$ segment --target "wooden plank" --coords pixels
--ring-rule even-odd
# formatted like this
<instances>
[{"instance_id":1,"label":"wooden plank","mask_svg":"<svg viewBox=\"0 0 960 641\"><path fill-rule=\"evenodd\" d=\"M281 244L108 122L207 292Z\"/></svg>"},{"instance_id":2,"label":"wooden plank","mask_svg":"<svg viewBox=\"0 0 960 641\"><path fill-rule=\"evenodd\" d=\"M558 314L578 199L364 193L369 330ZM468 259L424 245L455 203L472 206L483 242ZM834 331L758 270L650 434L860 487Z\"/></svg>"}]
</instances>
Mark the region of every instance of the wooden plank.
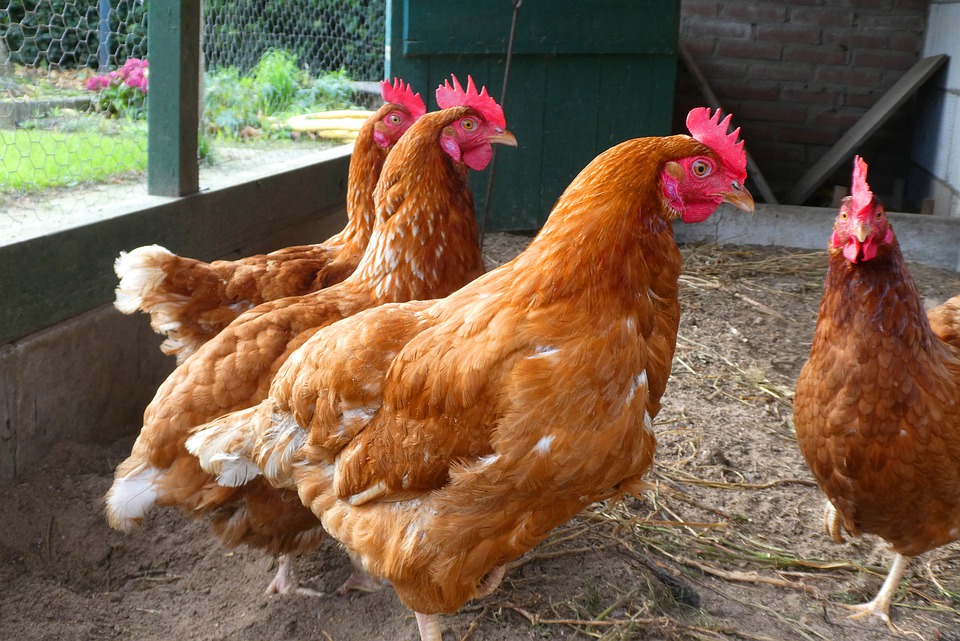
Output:
<instances>
[{"instance_id":1,"label":"wooden plank","mask_svg":"<svg viewBox=\"0 0 960 641\"><path fill-rule=\"evenodd\" d=\"M148 13L148 36L150 44L150 87L148 117L148 156L147 187L149 195L182 197L199 191L199 177L198 160L199 108L200 0L150 2Z\"/></svg>"},{"instance_id":2,"label":"wooden plank","mask_svg":"<svg viewBox=\"0 0 960 641\"><path fill-rule=\"evenodd\" d=\"M693 77L701 92L711 108L720 109L721 105L716 95L688 50L680 43L679 52L681 58ZM771 204L778 204L777 199L762 173L750 154L745 143L744 148L746 152L747 160L748 175L752 180L764 201Z\"/></svg>"},{"instance_id":3,"label":"wooden plank","mask_svg":"<svg viewBox=\"0 0 960 641\"><path fill-rule=\"evenodd\" d=\"M253 179L233 186L205 191L182 199L150 199L148 204L113 217L0 246L0 291L5 292L4 304L0 309L0 345L32 333L112 301L117 282L112 263L120 251L156 242L179 254L206 260L268 251L298 242L320 240L342 226L349 155L337 149L324 161ZM327 226L326 218L335 217L335 225Z\"/></svg>"},{"instance_id":4,"label":"wooden plank","mask_svg":"<svg viewBox=\"0 0 960 641\"><path fill-rule=\"evenodd\" d=\"M850 158L851 154L896 112L944 63L948 57L945 53L925 58L919 61L864 114L858 121L796 184L784 200L788 204L801 204L815 191L817 187L843 163Z\"/></svg>"}]
</instances>

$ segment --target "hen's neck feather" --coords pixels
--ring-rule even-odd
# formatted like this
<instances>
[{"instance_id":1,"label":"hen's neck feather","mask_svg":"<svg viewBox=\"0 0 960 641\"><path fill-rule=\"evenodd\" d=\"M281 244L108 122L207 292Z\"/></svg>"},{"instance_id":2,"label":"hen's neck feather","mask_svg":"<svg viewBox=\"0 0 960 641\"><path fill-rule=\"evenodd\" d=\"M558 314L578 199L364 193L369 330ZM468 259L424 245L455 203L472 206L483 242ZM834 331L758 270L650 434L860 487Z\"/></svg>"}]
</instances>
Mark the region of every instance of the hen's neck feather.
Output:
<instances>
[{"instance_id":1,"label":"hen's neck feather","mask_svg":"<svg viewBox=\"0 0 960 641\"><path fill-rule=\"evenodd\" d=\"M518 301L550 303L553 299L576 296L578 291L587 290L604 299L605 306L620 298L626 306L632 306L632 297L649 289L658 296L676 298L681 257L674 241L671 220L676 216L666 205L661 192L661 169L668 160L703 152L705 148L687 136L637 139L623 143L599 155L576 177L559 199L542 230L526 250L511 263L504 277Z\"/></svg>"},{"instance_id":2,"label":"hen's neck feather","mask_svg":"<svg viewBox=\"0 0 960 641\"><path fill-rule=\"evenodd\" d=\"M346 203L347 223L343 230L326 242L331 245L346 245L359 252L367 245L375 220L374 191L388 153L390 149L381 147L374 141L374 126L379 120L380 110L364 123L358 133L349 165Z\"/></svg>"},{"instance_id":3,"label":"hen's neck feather","mask_svg":"<svg viewBox=\"0 0 960 641\"><path fill-rule=\"evenodd\" d=\"M450 115L441 120L435 112L419 119L397 144L385 163L375 194L376 222L369 244L355 273L348 281L373 284L379 298L384 301L446 296L483 272L473 200L462 163L456 163L439 147L439 137Z\"/></svg>"},{"instance_id":4,"label":"hen's neck feather","mask_svg":"<svg viewBox=\"0 0 960 641\"><path fill-rule=\"evenodd\" d=\"M898 243L895 238L890 245L881 246L873 259L853 264L846 260L839 249L831 249L827 276L814 341L814 349L823 342L829 343L836 334L852 334L869 343L869 336L879 333L928 351L939 343L932 331L914 282L905 265Z\"/></svg>"}]
</instances>

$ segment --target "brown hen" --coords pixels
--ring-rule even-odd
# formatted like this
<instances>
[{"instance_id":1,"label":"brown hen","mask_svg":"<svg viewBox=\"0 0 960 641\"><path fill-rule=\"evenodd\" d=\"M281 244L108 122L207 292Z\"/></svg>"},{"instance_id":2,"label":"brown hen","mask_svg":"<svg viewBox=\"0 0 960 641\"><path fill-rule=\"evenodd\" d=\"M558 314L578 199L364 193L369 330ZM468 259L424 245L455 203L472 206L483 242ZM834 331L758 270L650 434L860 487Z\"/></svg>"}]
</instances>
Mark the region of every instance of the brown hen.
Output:
<instances>
[{"instance_id":1,"label":"brown hen","mask_svg":"<svg viewBox=\"0 0 960 641\"><path fill-rule=\"evenodd\" d=\"M265 398L272 378L287 357L321 328L365 309L392 302L445 296L483 273L472 194L466 182L467 168L483 169L492 154L491 143L516 144L514 136L506 130L501 108L484 92L480 95L471 82L467 90L437 94L442 110L421 117L398 143L386 162L375 193L377 220L368 246L356 271L343 282L312 294L270 301L244 313L170 375L145 411L143 426L130 457L117 467L114 483L106 497L106 513L111 526L125 531L138 522L153 505L177 505L193 515L211 515L216 533L229 545L244 543L278 553L305 551L315 546L322 533L318 520L290 494L274 491L261 480L238 490L220 487L184 449L184 442L193 427L229 412L255 405ZM289 591L284 570L289 567L284 559L273 589Z\"/></svg>"},{"instance_id":2,"label":"brown hen","mask_svg":"<svg viewBox=\"0 0 960 641\"><path fill-rule=\"evenodd\" d=\"M679 320L678 281L682 259L672 236L671 220L704 221L723 200L752 211L753 200L743 186L745 157L727 123L699 108L687 120L694 137L641 138L619 144L591 161L561 196L541 232L520 256L442 300L388 305L353 316L318 333L290 358L274 380L269 398L259 406L221 418L192 436L187 447L226 485L242 485L261 472L276 486L294 490L371 575L389 580L407 606L415 610L423 641L440 641L439 613L449 613L496 588L505 566L593 502L637 490L652 461L656 441L651 427L669 376Z\"/></svg>"},{"instance_id":3,"label":"brown hen","mask_svg":"<svg viewBox=\"0 0 960 641\"><path fill-rule=\"evenodd\" d=\"M909 558L960 538L960 352L934 333L882 205L873 195L866 181L867 164L857 157L852 192L842 204L829 245L829 268L810 356L798 379L794 404L794 420L800 449L828 500L825 527L835 540L842 541L841 527L852 535L875 534L890 543L897 555L877 598L856 608L855 618L875 614L896 630L889 618L889 608ZM945 332L956 324L938 322ZM940 312L946 319L949 307Z\"/></svg>"},{"instance_id":4,"label":"brown hen","mask_svg":"<svg viewBox=\"0 0 960 641\"><path fill-rule=\"evenodd\" d=\"M116 290L115 308L128 315L140 310L150 314L153 329L166 337L160 348L166 354L175 355L179 364L246 310L265 302L285 297L303 295L341 282L355 270L368 243L375 221L374 190L387 154L400 137L426 110L422 99L400 80L381 82L381 91L385 104L370 117L359 130L349 166L346 206L348 221L344 229L321 244L296 246L232 261L221 260L209 263L176 255L159 245L145 246L120 254L114 266L120 282Z\"/></svg>"}]
</instances>

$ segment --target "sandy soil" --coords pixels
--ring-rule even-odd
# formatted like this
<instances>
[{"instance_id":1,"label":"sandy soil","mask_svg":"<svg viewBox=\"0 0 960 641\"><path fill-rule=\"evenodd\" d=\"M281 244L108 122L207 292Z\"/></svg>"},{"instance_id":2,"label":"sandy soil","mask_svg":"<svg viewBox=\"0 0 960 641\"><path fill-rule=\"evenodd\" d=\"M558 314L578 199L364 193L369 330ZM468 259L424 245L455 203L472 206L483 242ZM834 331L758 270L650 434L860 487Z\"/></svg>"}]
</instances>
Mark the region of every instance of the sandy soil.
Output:
<instances>
[{"instance_id":1,"label":"sandy soil","mask_svg":"<svg viewBox=\"0 0 960 641\"><path fill-rule=\"evenodd\" d=\"M837 546L821 534L822 495L812 483L794 442L790 413L790 391L809 350L825 269L825 255L777 248L686 247L687 264L681 287L684 312L673 373L656 426L660 443L647 500L599 506L572 521L512 567L499 591L442 620L446 639L490 641L566 638L637 639L892 639L881 621L849 621L841 604L868 600L879 586L889 560L882 543L870 538ZM20 483L0 489L0 640L133 639L146 641L283 640L417 640L415 620L390 590L339 597L263 596L273 573L272 561L253 549L224 550L196 523L171 510L156 511L138 531L125 535L109 530L101 515L101 498L110 484L113 467L130 451L133 436L109 445L63 443ZM960 640L960 545L935 550L912 564L892 613L895 623L925 639ZM331 542L316 555L300 560L300 575L307 585L330 592L350 573L346 556ZM939 301L960 291L959 274L913 266L922 294ZM514 255L528 240L522 236L490 235L486 252L493 263Z\"/></svg>"}]
</instances>

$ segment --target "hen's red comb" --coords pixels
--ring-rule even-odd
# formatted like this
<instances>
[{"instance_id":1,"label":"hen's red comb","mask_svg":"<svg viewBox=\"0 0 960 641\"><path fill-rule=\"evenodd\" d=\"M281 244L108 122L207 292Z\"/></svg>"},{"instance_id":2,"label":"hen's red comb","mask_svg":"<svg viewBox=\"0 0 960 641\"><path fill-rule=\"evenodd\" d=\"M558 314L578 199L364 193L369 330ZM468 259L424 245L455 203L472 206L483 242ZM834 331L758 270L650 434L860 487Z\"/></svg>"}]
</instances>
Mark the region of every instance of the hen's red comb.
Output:
<instances>
[{"instance_id":1,"label":"hen's red comb","mask_svg":"<svg viewBox=\"0 0 960 641\"><path fill-rule=\"evenodd\" d=\"M855 156L852 185L851 189L853 213L856 215L868 208L872 202L874 196L866 180L868 165L860 156Z\"/></svg>"},{"instance_id":2,"label":"hen's red comb","mask_svg":"<svg viewBox=\"0 0 960 641\"><path fill-rule=\"evenodd\" d=\"M381 81L381 96L385 102L404 106L414 118L418 118L422 116L426 113L426 106L419 93L414 94L411 86L405 83L400 79L395 77L392 85L388 80Z\"/></svg>"},{"instance_id":3,"label":"hen's red comb","mask_svg":"<svg viewBox=\"0 0 960 641\"><path fill-rule=\"evenodd\" d=\"M497 127L505 128L505 120L502 108L487 92L485 87L478 91L471 76L468 75L468 83L465 91L454 74L451 76L454 85L450 86L450 81L445 81L443 85L439 86L436 92L437 102L441 109L459 106L467 106L471 107L480 113L486 121Z\"/></svg>"},{"instance_id":4,"label":"hen's red comb","mask_svg":"<svg viewBox=\"0 0 960 641\"><path fill-rule=\"evenodd\" d=\"M732 116L728 114L721 122L720 117L722 112L718 109L712 116L708 107L701 107L690 110L686 119L686 125L693 138L712 149L719 157L725 167L737 176L741 183L746 177L746 155L743 141L737 141L740 130L739 128L727 134Z\"/></svg>"}]
</instances>

